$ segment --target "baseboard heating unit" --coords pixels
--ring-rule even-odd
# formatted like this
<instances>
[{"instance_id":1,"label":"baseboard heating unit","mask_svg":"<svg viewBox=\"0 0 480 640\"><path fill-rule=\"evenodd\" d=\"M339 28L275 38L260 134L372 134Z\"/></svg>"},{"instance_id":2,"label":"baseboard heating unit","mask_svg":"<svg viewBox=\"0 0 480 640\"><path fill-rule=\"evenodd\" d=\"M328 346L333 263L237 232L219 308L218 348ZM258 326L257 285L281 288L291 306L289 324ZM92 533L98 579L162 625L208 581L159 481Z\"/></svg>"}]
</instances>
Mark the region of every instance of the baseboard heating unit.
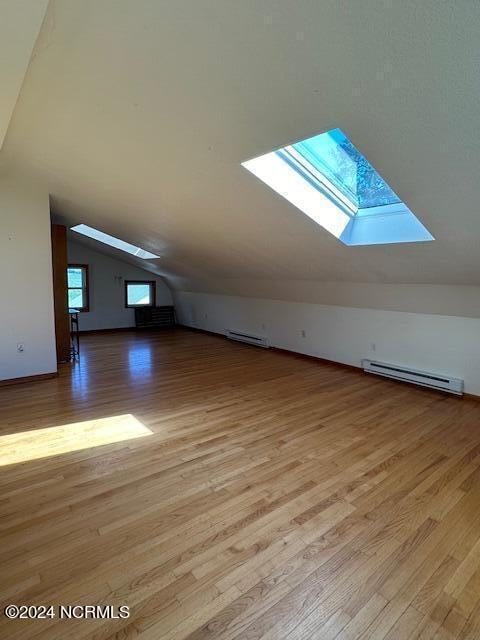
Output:
<instances>
[{"instance_id":1,"label":"baseboard heating unit","mask_svg":"<svg viewBox=\"0 0 480 640\"><path fill-rule=\"evenodd\" d=\"M230 330L226 330L225 334L227 338L241 342L262 347L267 349L269 346L267 338L263 337L236 331Z\"/></svg>"},{"instance_id":2,"label":"baseboard heating unit","mask_svg":"<svg viewBox=\"0 0 480 640\"><path fill-rule=\"evenodd\" d=\"M429 372L421 371L402 367L398 365L363 359L362 365L365 372L379 375L385 377L403 381L451 393L457 395L463 395L464 385L464 381L460 379Z\"/></svg>"}]
</instances>

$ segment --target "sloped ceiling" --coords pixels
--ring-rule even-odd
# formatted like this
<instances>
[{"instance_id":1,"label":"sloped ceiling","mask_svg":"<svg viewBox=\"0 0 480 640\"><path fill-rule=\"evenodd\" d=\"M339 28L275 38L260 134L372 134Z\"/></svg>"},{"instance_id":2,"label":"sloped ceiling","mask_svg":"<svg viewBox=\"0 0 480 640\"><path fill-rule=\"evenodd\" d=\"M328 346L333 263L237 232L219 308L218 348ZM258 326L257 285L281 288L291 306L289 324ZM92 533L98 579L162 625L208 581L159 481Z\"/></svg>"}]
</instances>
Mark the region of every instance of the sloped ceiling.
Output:
<instances>
[{"instance_id":1,"label":"sloped ceiling","mask_svg":"<svg viewBox=\"0 0 480 640\"><path fill-rule=\"evenodd\" d=\"M2 166L33 175L47 184L55 214L70 224L87 223L163 256L149 267L187 288L197 281L219 278L407 283L480 284L480 163L480 5L473 0L178 0L51 0L1 154ZM437 239L433 243L347 248L240 167L241 161L333 127L341 127Z\"/></svg>"},{"instance_id":2,"label":"sloped ceiling","mask_svg":"<svg viewBox=\"0 0 480 640\"><path fill-rule=\"evenodd\" d=\"M30 59L49 0L0 0L0 80L1 84L0 99L0 149L1 149Z\"/></svg>"}]
</instances>

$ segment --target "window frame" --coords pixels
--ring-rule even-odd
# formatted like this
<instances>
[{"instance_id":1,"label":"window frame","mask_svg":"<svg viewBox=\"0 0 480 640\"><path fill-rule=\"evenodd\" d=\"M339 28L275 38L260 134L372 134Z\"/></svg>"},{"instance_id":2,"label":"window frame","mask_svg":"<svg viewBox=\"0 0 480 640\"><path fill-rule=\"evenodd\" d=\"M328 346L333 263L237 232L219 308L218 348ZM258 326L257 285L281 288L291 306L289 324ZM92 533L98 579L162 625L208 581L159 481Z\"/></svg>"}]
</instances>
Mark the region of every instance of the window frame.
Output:
<instances>
[{"instance_id":1,"label":"window frame","mask_svg":"<svg viewBox=\"0 0 480 640\"><path fill-rule=\"evenodd\" d=\"M90 311L90 307L89 300L90 302L89 289L89 264L72 263L68 263L66 276L67 278L67 300L68 308L73 308L77 309L81 313ZM84 304L81 308L79 307L71 307L68 303L68 294L70 289L77 290L81 287L68 287L68 269L74 268L82 270L84 274L82 280L83 285L81 289L83 293L83 298Z\"/></svg>"},{"instance_id":2,"label":"window frame","mask_svg":"<svg viewBox=\"0 0 480 640\"><path fill-rule=\"evenodd\" d=\"M124 280L125 304L125 308L150 308L156 306L156 280ZM150 288L150 296L151 302L148 304L128 304L128 287L130 284L135 285L148 285Z\"/></svg>"}]
</instances>

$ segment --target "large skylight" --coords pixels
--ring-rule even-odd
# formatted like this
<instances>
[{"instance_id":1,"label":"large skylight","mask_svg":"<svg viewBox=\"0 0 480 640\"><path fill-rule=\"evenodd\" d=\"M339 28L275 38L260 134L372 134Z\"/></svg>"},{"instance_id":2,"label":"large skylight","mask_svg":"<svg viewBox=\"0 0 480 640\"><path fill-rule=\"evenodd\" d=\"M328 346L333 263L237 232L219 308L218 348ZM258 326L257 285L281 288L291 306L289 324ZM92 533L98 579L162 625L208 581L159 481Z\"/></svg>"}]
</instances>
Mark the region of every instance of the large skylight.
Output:
<instances>
[{"instance_id":1,"label":"large skylight","mask_svg":"<svg viewBox=\"0 0 480 640\"><path fill-rule=\"evenodd\" d=\"M434 238L351 142L343 132L337 128L247 161L241 164L346 245L360 245L430 241Z\"/></svg>"},{"instance_id":2,"label":"large skylight","mask_svg":"<svg viewBox=\"0 0 480 640\"><path fill-rule=\"evenodd\" d=\"M71 228L71 230L118 249L143 259L153 259L161 257L108 234L84 224L80 224Z\"/></svg>"}]
</instances>

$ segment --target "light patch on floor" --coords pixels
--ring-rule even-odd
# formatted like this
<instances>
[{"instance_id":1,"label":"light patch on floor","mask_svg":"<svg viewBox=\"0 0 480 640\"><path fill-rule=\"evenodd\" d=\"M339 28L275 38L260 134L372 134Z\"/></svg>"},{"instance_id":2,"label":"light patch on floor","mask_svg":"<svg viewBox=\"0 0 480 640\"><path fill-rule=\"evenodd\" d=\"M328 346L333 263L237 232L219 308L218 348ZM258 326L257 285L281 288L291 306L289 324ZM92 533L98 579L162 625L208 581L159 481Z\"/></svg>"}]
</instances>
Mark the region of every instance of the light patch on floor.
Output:
<instances>
[{"instance_id":1,"label":"light patch on floor","mask_svg":"<svg viewBox=\"0 0 480 640\"><path fill-rule=\"evenodd\" d=\"M4 466L53 456L151 435L152 431L131 414L125 414L46 428L5 435L0 437L0 466Z\"/></svg>"}]
</instances>

